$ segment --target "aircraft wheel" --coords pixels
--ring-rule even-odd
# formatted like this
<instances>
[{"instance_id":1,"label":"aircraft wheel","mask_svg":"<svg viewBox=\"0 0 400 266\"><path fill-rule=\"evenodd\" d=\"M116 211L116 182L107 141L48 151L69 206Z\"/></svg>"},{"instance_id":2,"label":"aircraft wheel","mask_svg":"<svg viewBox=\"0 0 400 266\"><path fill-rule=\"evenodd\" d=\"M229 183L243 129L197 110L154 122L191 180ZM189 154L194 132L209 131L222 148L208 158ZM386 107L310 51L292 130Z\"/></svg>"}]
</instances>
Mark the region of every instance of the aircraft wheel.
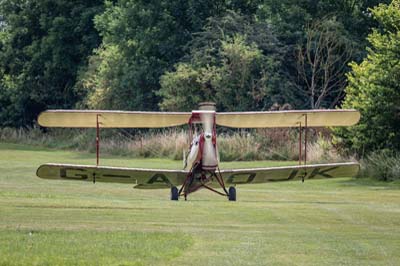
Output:
<instances>
[{"instance_id":1,"label":"aircraft wheel","mask_svg":"<svg viewBox=\"0 0 400 266\"><path fill-rule=\"evenodd\" d=\"M229 192L228 190L229 196L228 195L229 201L236 201L236 188L232 186L230 187L229 188Z\"/></svg>"},{"instance_id":2,"label":"aircraft wheel","mask_svg":"<svg viewBox=\"0 0 400 266\"><path fill-rule=\"evenodd\" d=\"M171 187L171 200L173 200L177 201L179 197L179 193L178 188L174 186L175 187Z\"/></svg>"}]
</instances>

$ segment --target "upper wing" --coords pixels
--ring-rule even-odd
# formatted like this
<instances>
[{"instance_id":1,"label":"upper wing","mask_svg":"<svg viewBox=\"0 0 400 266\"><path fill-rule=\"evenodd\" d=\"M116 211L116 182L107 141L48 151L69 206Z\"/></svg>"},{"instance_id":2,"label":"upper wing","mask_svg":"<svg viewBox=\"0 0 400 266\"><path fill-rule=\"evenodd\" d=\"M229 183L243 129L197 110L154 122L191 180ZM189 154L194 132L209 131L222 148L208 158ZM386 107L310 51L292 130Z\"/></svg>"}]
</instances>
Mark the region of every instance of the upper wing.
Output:
<instances>
[{"instance_id":1,"label":"upper wing","mask_svg":"<svg viewBox=\"0 0 400 266\"><path fill-rule=\"evenodd\" d=\"M41 178L48 179L75 180L98 182L130 183L137 184L134 188L168 188L172 186L178 186L182 184L188 172L181 170L151 169L111 167L83 165L61 164L43 164L37 170L37 176Z\"/></svg>"},{"instance_id":2,"label":"upper wing","mask_svg":"<svg viewBox=\"0 0 400 266\"><path fill-rule=\"evenodd\" d=\"M323 178L346 177L353 177L359 172L359 164L350 162L348 163L340 163L324 164L306 165L278 167L243 169L221 170L221 174L224 180L225 184L238 184L259 183L263 183L277 181L285 181L299 179L316 179Z\"/></svg>"},{"instance_id":3,"label":"upper wing","mask_svg":"<svg viewBox=\"0 0 400 266\"><path fill-rule=\"evenodd\" d=\"M62 127L85 128L95 128L97 125L97 117L98 115L99 125L102 128L155 128L175 126L187 124L192 113L184 112L146 112L116 111L94 110L48 110L41 113L38 118L38 121L41 126L48 127Z\"/></svg>"},{"instance_id":4,"label":"upper wing","mask_svg":"<svg viewBox=\"0 0 400 266\"><path fill-rule=\"evenodd\" d=\"M221 126L240 128L261 128L284 127L298 127L300 123L305 127L305 117L307 114L307 127L314 127L337 126L348 126L356 124L360 118L360 113L355 110L295 110L291 111L281 111L259 112L241 112L219 113L216 114L216 123Z\"/></svg>"}]
</instances>

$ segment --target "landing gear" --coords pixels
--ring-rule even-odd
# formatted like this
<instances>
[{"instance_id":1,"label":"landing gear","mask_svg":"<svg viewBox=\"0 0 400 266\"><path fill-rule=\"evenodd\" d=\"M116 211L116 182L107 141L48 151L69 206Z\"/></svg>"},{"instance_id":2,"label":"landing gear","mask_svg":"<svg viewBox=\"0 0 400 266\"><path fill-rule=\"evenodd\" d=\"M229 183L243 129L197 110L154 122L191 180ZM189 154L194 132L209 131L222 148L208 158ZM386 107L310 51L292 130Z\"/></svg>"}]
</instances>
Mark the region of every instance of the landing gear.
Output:
<instances>
[{"instance_id":1,"label":"landing gear","mask_svg":"<svg viewBox=\"0 0 400 266\"><path fill-rule=\"evenodd\" d=\"M178 192L177 187L171 187L171 200L178 200L178 196L184 196L185 202L187 199L187 195L196 191L202 188L204 188L225 197L228 197L229 201L236 201L236 188L233 186L229 187L229 193L225 185L224 180L218 168L218 172L214 171L205 171L200 168L201 164L196 164L187 175L181 187ZM218 184L223 191L223 192L216 190L215 187Z\"/></svg>"},{"instance_id":2,"label":"landing gear","mask_svg":"<svg viewBox=\"0 0 400 266\"><path fill-rule=\"evenodd\" d=\"M229 186L228 197L229 201L236 201L236 188L232 186L230 188Z\"/></svg>"},{"instance_id":3,"label":"landing gear","mask_svg":"<svg viewBox=\"0 0 400 266\"><path fill-rule=\"evenodd\" d=\"M179 196L179 192L177 187L173 186L172 188L171 186L171 200L178 201Z\"/></svg>"}]
</instances>

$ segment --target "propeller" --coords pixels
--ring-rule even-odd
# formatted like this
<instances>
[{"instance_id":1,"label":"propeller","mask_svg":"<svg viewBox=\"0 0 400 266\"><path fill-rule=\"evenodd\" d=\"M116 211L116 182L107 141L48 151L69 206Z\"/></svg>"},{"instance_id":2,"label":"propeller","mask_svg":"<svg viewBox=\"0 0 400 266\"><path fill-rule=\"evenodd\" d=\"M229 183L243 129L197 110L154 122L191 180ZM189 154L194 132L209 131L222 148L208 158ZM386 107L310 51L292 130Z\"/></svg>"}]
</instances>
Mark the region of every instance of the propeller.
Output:
<instances>
[{"instance_id":1,"label":"propeller","mask_svg":"<svg viewBox=\"0 0 400 266\"><path fill-rule=\"evenodd\" d=\"M213 138L213 134L214 120L215 112L210 111L212 112L202 112L200 115L204 133L204 142L202 158L202 165L204 170L215 170L218 164L215 147L212 140Z\"/></svg>"}]
</instances>

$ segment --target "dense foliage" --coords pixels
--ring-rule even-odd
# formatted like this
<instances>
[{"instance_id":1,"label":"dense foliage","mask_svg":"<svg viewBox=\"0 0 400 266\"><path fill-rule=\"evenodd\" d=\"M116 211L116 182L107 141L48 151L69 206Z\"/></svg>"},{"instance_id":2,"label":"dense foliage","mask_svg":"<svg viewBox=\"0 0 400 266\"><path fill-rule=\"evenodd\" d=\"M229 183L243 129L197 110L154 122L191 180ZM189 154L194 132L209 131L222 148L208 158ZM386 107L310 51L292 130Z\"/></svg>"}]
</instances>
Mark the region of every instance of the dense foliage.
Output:
<instances>
[{"instance_id":1,"label":"dense foliage","mask_svg":"<svg viewBox=\"0 0 400 266\"><path fill-rule=\"evenodd\" d=\"M93 48L97 47L101 41L97 32L94 28L93 17L103 11L103 0L91 1L80 0L70 1L53 1L49 0L37 1L0 1L1 32L0 39L0 125L7 125L20 126L32 124L36 119L38 113L47 108L73 108L78 98L73 89L76 82L79 68L87 64L87 56L91 54Z\"/></svg>"},{"instance_id":2,"label":"dense foliage","mask_svg":"<svg viewBox=\"0 0 400 266\"><path fill-rule=\"evenodd\" d=\"M159 94L162 98L161 107L168 110L191 110L198 102L211 100L217 103L218 110L226 110L237 111L266 109L276 102L282 104L290 101L291 97L285 95L289 91L285 76L281 72L281 67L283 63L283 49L269 25L264 22L257 22L233 12L228 12L224 17L216 19L210 19L202 31L194 36L188 47L189 53L175 67L174 71L166 72L161 78L161 89Z\"/></svg>"},{"instance_id":3,"label":"dense foliage","mask_svg":"<svg viewBox=\"0 0 400 266\"><path fill-rule=\"evenodd\" d=\"M348 74L349 85L346 89L347 97L343 104L343 108L354 108L360 111L362 116L360 123L353 127L337 130L337 140L343 144L362 154L368 152L379 149L400 150L400 45L400 0L395 0L389 5L381 5L371 10L374 18L380 23L368 37L371 46L368 50L368 55L360 64L354 63L351 64L353 71Z\"/></svg>"},{"instance_id":4,"label":"dense foliage","mask_svg":"<svg viewBox=\"0 0 400 266\"><path fill-rule=\"evenodd\" d=\"M209 17L219 17L230 8L245 13L252 12L257 3L249 4L245 1L235 1L229 4L224 1L161 1L121 0L116 3L106 2L106 9L104 13L95 17L96 27L100 32L103 39L102 44L92 57L87 72L83 74L81 85L81 91L87 92L87 96L83 100L83 104L93 108L152 110L158 108L159 98L156 93L160 86L160 76L184 55L184 47L192 37L192 34L201 30Z\"/></svg>"}]
</instances>

